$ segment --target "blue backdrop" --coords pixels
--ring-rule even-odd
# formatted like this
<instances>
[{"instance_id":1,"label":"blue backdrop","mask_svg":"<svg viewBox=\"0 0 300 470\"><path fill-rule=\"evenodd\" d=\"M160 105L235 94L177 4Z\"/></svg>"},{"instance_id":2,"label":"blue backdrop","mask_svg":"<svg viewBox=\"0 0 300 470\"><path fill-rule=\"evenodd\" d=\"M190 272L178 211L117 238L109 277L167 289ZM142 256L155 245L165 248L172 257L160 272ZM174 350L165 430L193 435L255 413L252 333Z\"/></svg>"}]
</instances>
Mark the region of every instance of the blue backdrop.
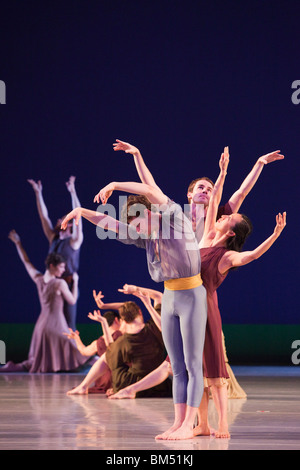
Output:
<instances>
[{"instance_id":1,"label":"blue backdrop","mask_svg":"<svg viewBox=\"0 0 300 470\"><path fill-rule=\"evenodd\" d=\"M220 305L224 323L298 323L299 158L300 105L292 103L292 83L299 78L299 1L169 1L67 0L19 1L1 2L0 36L1 58L0 79L6 83L6 104L0 107L1 131L1 299L0 322L35 322L39 312L36 289L18 258L14 245L6 238L10 229L16 228L33 264L42 271L48 248L37 213L34 194L26 178L42 179L44 196L52 221L71 210L70 196L64 183L75 174L77 191L83 207L96 208L93 199L98 190L110 181L138 180L132 157L111 149L116 138L128 141L139 147L158 184L176 203L186 204L186 188L194 177L206 175L215 180L218 174L218 160L224 146L229 144L231 160L223 198L224 203L239 186L259 156L280 148L286 160L269 164L241 208L253 221L254 231L246 246L251 250L273 232L277 212L286 210L288 225L280 238L267 254L257 261L230 274L219 291ZM86 322L88 312L94 308L92 289L102 290L107 301L125 299L117 290L126 282L162 289L149 279L144 251L110 240L98 241L95 227L84 220L84 242L81 252L78 322ZM114 194L110 202L118 204L118 194Z\"/></svg>"}]
</instances>

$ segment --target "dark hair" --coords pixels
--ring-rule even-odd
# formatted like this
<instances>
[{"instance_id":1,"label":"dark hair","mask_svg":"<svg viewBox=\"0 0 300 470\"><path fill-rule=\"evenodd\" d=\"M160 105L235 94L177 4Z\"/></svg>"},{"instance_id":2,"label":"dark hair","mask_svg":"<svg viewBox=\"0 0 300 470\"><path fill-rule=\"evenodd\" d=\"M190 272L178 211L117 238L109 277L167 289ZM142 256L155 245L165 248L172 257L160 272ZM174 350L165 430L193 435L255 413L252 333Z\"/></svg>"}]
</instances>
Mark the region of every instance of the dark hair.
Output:
<instances>
[{"instance_id":1,"label":"dark hair","mask_svg":"<svg viewBox=\"0 0 300 470\"><path fill-rule=\"evenodd\" d=\"M235 235L227 239L226 245L226 249L235 251L240 252L247 238L251 233L253 228L252 224L249 218L245 215L241 214L242 218L242 220L241 221L236 223L236 224L232 229L232 230L235 234Z\"/></svg>"},{"instance_id":2,"label":"dark hair","mask_svg":"<svg viewBox=\"0 0 300 470\"><path fill-rule=\"evenodd\" d=\"M135 218L138 217L144 217L144 210L146 207L150 212L152 207L151 203L146 196L140 195L131 195L127 197L127 202L123 207L121 213L121 221L128 224ZM128 215L128 213L131 208L135 208L132 210L132 214Z\"/></svg>"},{"instance_id":3,"label":"dark hair","mask_svg":"<svg viewBox=\"0 0 300 470\"><path fill-rule=\"evenodd\" d=\"M139 307L135 302L129 301L127 302L126 302L121 306L119 310L120 314L120 318L126 322L127 323L132 323L139 314L140 316L141 311Z\"/></svg>"},{"instance_id":4,"label":"dark hair","mask_svg":"<svg viewBox=\"0 0 300 470\"><path fill-rule=\"evenodd\" d=\"M208 181L212 186L213 188L214 186L214 184L212 180L207 177L204 176L204 177L199 178L195 179L189 184L187 192L188 193L193 191L194 187L198 181L203 180Z\"/></svg>"},{"instance_id":5,"label":"dark hair","mask_svg":"<svg viewBox=\"0 0 300 470\"><path fill-rule=\"evenodd\" d=\"M120 317L119 313L117 311L109 310L104 313L103 317L105 317L108 323L108 326L110 326L114 323L115 319Z\"/></svg>"},{"instance_id":6,"label":"dark hair","mask_svg":"<svg viewBox=\"0 0 300 470\"><path fill-rule=\"evenodd\" d=\"M47 269L52 265L55 267L60 264L66 262L64 257L57 253L49 253L45 261L45 264Z\"/></svg>"}]
</instances>

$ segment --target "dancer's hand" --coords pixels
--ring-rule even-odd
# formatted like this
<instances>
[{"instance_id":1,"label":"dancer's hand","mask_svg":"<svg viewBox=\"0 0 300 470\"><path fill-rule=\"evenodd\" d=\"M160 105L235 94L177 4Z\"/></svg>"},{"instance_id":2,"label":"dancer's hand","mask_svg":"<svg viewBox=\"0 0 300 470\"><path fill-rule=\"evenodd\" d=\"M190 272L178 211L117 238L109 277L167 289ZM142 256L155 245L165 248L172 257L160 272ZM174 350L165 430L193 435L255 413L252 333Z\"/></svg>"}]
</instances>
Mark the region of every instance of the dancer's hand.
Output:
<instances>
[{"instance_id":1,"label":"dancer's hand","mask_svg":"<svg viewBox=\"0 0 300 470\"><path fill-rule=\"evenodd\" d=\"M145 291L138 289L136 291L132 293L132 294L141 299L144 304L146 307L150 305L151 307L151 300L149 294Z\"/></svg>"},{"instance_id":2,"label":"dancer's hand","mask_svg":"<svg viewBox=\"0 0 300 470\"><path fill-rule=\"evenodd\" d=\"M75 183L76 177L74 176L70 176L69 180L66 182L66 186L68 190L70 193L75 192Z\"/></svg>"},{"instance_id":3,"label":"dancer's hand","mask_svg":"<svg viewBox=\"0 0 300 470\"><path fill-rule=\"evenodd\" d=\"M66 229L70 220L75 219L75 222L77 226L81 217L82 209L81 207L78 207L74 209L65 217L61 224L61 228L64 230Z\"/></svg>"},{"instance_id":4,"label":"dancer's hand","mask_svg":"<svg viewBox=\"0 0 300 470\"><path fill-rule=\"evenodd\" d=\"M102 308L104 304L102 300L100 299L104 298L104 294L103 296L102 291L99 291L98 295L94 289L93 291L93 296L96 303L98 307L99 308L101 309Z\"/></svg>"},{"instance_id":5,"label":"dancer's hand","mask_svg":"<svg viewBox=\"0 0 300 470\"><path fill-rule=\"evenodd\" d=\"M101 314L100 310L96 311L95 309L94 312L94 313L89 312L88 317L90 319L94 321L96 321L102 324L104 323L108 325L107 319L101 315Z\"/></svg>"},{"instance_id":6,"label":"dancer's hand","mask_svg":"<svg viewBox=\"0 0 300 470\"><path fill-rule=\"evenodd\" d=\"M274 235L275 233L278 237L286 226L286 212L283 212L283 214L279 213L276 217L276 225L274 231Z\"/></svg>"},{"instance_id":7,"label":"dancer's hand","mask_svg":"<svg viewBox=\"0 0 300 470\"><path fill-rule=\"evenodd\" d=\"M74 282L78 282L79 278L79 276L77 272L74 272L72 275L73 280Z\"/></svg>"},{"instance_id":8,"label":"dancer's hand","mask_svg":"<svg viewBox=\"0 0 300 470\"><path fill-rule=\"evenodd\" d=\"M280 150L277 150L260 157L258 160L260 162L264 164L267 164L272 162L275 161L284 159L284 155L280 154Z\"/></svg>"},{"instance_id":9,"label":"dancer's hand","mask_svg":"<svg viewBox=\"0 0 300 470\"><path fill-rule=\"evenodd\" d=\"M118 291L123 293L126 294L132 294L137 291L137 286L133 285L124 284L122 289L118 289Z\"/></svg>"},{"instance_id":10,"label":"dancer's hand","mask_svg":"<svg viewBox=\"0 0 300 470\"><path fill-rule=\"evenodd\" d=\"M220 158L219 163L220 170L224 173L228 172L227 171L228 166L229 162L229 147L225 147L223 152Z\"/></svg>"},{"instance_id":11,"label":"dancer's hand","mask_svg":"<svg viewBox=\"0 0 300 470\"><path fill-rule=\"evenodd\" d=\"M113 147L115 151L123 150L125 153L129 153L133 155L140 152L139 151L135 146L134 146L129 143L116 139L116 143L113 144Z\"/></svg>"},{"instance_id":12,"label":"dancer's hand","mask_svg":"<svg viewBox=\"0 0 300 470\"><path fill-rule=\"evenodd\" d=\"M27 181L29 182L32 187L34 191L34 192L38 193L42 192L42 184L40 180L37 182L32 179L28 179Z\"/></svg>"},{"instance_id":13,"label":"dancer's hand","mask_svg":"<svg viewBox=\"0 0 300 470\"><path fill-rule=\"evenodd\" d=\"M9 233L8 237L12 242L16 244L20 242L20 237L15 230L11 230Z\"/></svg>"},{"instance_id":14,"label":"dancer's hand","mask_svg":"<svg viewBox=\"0 0 300 470\"><path fill-rule=\"evenodd\" d=\"M75 340L79 338L79 332L78 330L74 331L70 328L69 329L69 333L63 332L63 336L64 335L68 337L68 339L73 339Z\"/></svg>"},{"instance_id":15,"label":"dancer's hand","mask_svg":"<svg viewBox=\"0 0 300 470\"><path fill-rule=\"evenodd\" d=\"M104 206L107 202L107 201L112 194L115 188L114 187L114 183L110 183L103 188L100 191L94 198L94 202L100 203L100 199L101 201L101 202Z\"/></svg>"}]
</instances>

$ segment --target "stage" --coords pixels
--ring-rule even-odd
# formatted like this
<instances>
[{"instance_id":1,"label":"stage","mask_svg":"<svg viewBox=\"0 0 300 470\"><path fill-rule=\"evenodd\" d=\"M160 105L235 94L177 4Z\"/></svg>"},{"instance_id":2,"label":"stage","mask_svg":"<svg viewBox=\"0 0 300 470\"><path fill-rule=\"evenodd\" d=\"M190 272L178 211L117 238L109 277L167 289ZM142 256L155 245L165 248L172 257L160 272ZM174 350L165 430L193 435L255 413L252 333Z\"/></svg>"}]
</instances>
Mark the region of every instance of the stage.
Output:
<instances>
[{"instance_id":1,"label":"stage","mask_svg":"<svg viewBox=\"0 0 300 470\"><path fill-rule=\"evenodd\" d=\"M154 437L169 427L173 418L173 407L171 399L163 399L108 400L104 395L67 396L66 392L82 380L82 374L0 374L0 450L96 450L115 451L115 459L122 451L132 451L132 455L136 455L136 451L149 450L156 455L163 451L232 450L300 450L300 368L294 367L275 368L253 367L237 367L233 369L240 384L248 395L247 399L230 399L228 404L231 439L222 440L211 437L199 437L186 441L156 441ZM216 428L216 414L212 401L210 407L211 426Z\"/></svg>"}]
</instances>

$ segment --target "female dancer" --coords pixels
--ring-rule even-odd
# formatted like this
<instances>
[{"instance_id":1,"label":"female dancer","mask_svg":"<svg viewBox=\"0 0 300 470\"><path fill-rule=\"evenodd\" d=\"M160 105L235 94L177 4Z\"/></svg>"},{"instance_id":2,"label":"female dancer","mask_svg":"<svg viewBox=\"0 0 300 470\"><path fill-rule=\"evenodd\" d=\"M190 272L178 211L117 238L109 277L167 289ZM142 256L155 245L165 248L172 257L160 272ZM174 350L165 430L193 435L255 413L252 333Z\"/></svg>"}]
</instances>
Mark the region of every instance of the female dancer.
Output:
<instances>
[{"instance_id":1,"label":"female dancer","mask_svg":"<svg viewBox=\"0 0 300 470\"><path fill-rule=\"evenodd\" d=\"M69 220L75 218L76 222L83 216L96 225L105 223L106 228L113 229L119 234L118 238L125 243L135 244L146 249L149 272L153 280L157 282L164 282L165 288L162 304L162 331L165 345L171 361L173 373L173 396L175 415L174 423L168 431L156 437L160 439L189 439L193 437L193 426L198 407L201 401L203 390L202 360L206 318L206 294L200 275L201 266L199 250L190 221L184 216L181 207L171 201L158 187L154 187L141 183L110 183L96 195L94 201L105 204L114 190L125 191L147 197L150 205L159 205L160 213L145 209L142 217L133 217L134 221L127 225L117 221L106 215L80 208L73 210L65 219L62 224L62 228L66 227ZM127 238L122 240L120 235L122 231L127 233ZM163 236L163 229L167 232L169 236ZM135 201L129 201L134 205Z\"/></svg>"},{"instance_id":2,"label":"female dancer","mask_svg":"<svg viewBox=\"0 0 300 470\"><path fill-rule=\"evenodd\" d=\"M74 370L87 361L87 357L82 356L77 349L74 341L70 341L63 335L69 331L63 311L63 303L66 301L71 304L75 304L77 299L77 293L78 277L77 272L73 274L74 283L72 293L69 289L65 280L59 278L63 273L65 269L65 261L60 255L53 253L49 255L46 260L46 270L44 274L40 273L31 263L21 243L19 235L13 230L9 233L9 237L15 245L19 256L32 280L34 281L37 287L41 308L41 312L34 329L33 335L31 341L28 359L20 364L9 363L0 369L1 372L27 371L31 373L42 373Z\"/></svg>"}]
</instances>

